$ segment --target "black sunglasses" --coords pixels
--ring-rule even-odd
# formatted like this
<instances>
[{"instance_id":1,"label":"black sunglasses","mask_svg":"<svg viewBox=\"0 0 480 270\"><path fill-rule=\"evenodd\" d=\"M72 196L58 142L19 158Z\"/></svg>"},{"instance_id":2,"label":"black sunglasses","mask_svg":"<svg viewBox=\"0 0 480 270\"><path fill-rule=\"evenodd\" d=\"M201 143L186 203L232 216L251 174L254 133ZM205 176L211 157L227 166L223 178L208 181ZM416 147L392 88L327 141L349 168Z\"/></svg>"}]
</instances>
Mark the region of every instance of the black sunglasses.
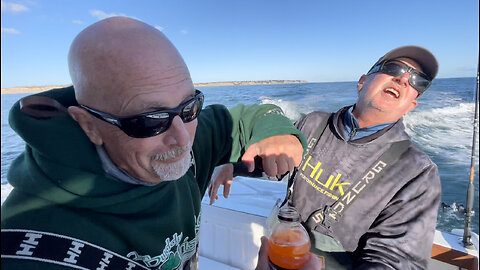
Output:
<instances>
[{"instance_id":1,"label":"black sunglasses","mask_svg":"<svg viewBox=\"0 0 480 270\"><path fill-rule=\"evenodd\" d=\"M202 108L204 100L204 94L198 90L195 90L195 96L174 108L150 112L129 116L117 116L95 110L83 105L79 105L94 116L100 119L118 127L130 137L139 138L145 138L158 135L168 130L175 116L179 115L184 123L190 122L197 118Z\"/></svg>"},{"instance_id":2,"label":"black sunglasses","mask_svg":"<svg viewBox=\"0 0 480 270\"><path fill-rule=\"evenodd\" d=\"M394 60L392 61L386 61L378 64L371 68L371 70L366 74L368 75L376 72L380 72L388 75L396 77L401 75L409 71L410 76L408 82L413 88L417 90L419 96L425 92L431 84L431 79L425 74L409 66L404 63L399 61Z\"/></svg>"}]
</instances>

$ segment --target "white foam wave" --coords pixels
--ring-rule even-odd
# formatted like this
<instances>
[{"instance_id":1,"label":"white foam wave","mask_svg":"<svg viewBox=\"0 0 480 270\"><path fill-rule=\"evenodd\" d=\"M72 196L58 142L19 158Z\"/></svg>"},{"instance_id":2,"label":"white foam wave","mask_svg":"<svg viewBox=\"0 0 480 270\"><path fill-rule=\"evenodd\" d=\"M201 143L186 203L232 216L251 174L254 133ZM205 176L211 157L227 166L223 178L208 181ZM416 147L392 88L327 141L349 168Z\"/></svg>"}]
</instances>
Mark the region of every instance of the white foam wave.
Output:
<instances>
[{"instance_id":1,"label":"white foam wave","mask_svg":"<svg viewBox=\"0 0 480 270\"><path fill-rule=\"evenodd\" d=\"M274 99L269 97L261 96L260 99L261 104L273 104L278 106L282 109L285 114L285 116L294 121L298 120L302 115L302 113L298 104L296 101L288 101L280 99Z\"/></svg>"},{"instance_id":2,"label":"white foam wave","mask_svg":"<svg viewBox=\"0 0 480 270\"><path fill-rule=\"evenodd\" d=\"M457 205L456 201L455 203L454 201L452 204L448 206L452 211L453 212L457 212L462 213L464 210L464 206L462 205Z\"/></svg>"},{"instance_id":3,"label":"white foam wave","mask_svg":"<svg viewBox=\"0 0 480 270\"><path fill-rule=\"evenodd\" d=\"M465 163L469 159L471 152L473 129L473 117L474 103L462 103L450 107L436 108L419 111L414 111L410 113L405 117L404 121L406 128L406 132L411 136L413 141L422 147L423 150L439 155L448 157L453 162ZM478 148L478 139L477 141L477 150Z\"/></svg>"},{"instance_id":4,"label":"white foam wave","mask_svg":"<svg viewBox=\"0 0 480 270\"><path fill-rule=\"evenodd\" d=\"M449 159L450 162L456 164L463 164L470 160L473 130L473 117L474 103L460 103L455 105L447 107L427 109L412 112L407 115L404 120L406 128L406 132L411 136L413 141L425 151L434 155L442 156ZM261 104L273 104L280 107L288 118L294 121L298 120L301 116L315 110L311 106L293 101L279 99L263 96L260 99ZM475 146L478 150L478 139Z\"/></svg>"},{"instance_id":5,"label":"white foam wave","mask_svg":"<svg viewBox=\"0 0 480 270\"><path fill-rule=\"evenodd\" d=\"M442 202L439 213L440 217L442 217L438 219L443 221L442 222L446 223L451 222L460 222L464 220L464 212L465 210L463 205L457 205L456 201L449 205Z\"/></svg>"}]
</instances>

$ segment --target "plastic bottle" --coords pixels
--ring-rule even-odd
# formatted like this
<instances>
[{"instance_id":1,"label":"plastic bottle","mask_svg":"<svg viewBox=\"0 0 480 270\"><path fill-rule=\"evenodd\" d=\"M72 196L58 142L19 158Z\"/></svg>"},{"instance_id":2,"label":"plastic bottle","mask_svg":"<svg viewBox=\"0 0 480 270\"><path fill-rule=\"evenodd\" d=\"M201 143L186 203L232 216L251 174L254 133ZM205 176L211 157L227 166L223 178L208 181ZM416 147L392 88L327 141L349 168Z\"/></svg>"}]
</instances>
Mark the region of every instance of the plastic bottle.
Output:
<instances>
[{"instance_id":1,"label":"plastic bottle","mask_svg":"<svg viewBox=\"0 0 480 270\"><path fill-rule=\"evenodd\" d=\"M274 269L299 269L309 260L310 240L307 232L300 222L300 218L299 214L295 208L287 205L286 205L278 210L278 222L273 226L271 234L269 238L269 250L268 255L270 262L270 266Z\"/></svg>"}]
</instances>

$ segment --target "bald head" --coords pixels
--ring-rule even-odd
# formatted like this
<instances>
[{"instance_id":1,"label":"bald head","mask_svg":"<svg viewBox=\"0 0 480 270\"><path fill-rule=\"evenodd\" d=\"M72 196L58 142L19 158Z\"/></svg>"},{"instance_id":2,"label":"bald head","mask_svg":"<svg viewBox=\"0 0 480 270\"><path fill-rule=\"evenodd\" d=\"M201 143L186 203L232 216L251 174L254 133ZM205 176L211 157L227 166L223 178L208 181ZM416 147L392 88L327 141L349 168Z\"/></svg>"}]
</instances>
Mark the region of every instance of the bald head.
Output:
<instances>
[{"instance_id":1,"label":"bald head","mask_svg":"<svg viewBox=\"0 0 480 270\"><path fill-rule=\"evenodd\" d=\"M126 100L137 90L147 91L151 89L171 86L178 84L192 84L189 72L182 58L176 49L162 33L153 27L137 20L125 17L113 17L98 22L86 28L74 39L70 49L68 59L70 74L75 90L75 94L78 102L98 109L105 108L112 113L121 112Z\"/></svg>"}]
</instances>

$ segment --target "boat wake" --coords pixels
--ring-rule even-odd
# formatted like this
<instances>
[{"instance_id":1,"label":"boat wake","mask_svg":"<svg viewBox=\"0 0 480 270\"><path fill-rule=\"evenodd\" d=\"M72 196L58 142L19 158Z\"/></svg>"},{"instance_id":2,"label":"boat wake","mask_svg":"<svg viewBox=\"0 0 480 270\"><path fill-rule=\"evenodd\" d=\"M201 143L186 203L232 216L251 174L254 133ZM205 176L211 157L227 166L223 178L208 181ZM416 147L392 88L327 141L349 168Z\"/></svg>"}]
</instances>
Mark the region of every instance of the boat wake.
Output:
<instances>
[{"instance_id":1,"label":"boat wake","mask_svg":"<svg viewBox=\"0 0 480 270\"><path fill-rule=\"evenodd\" d=\"M420 146L425 151L435 156L442 156L448 159L451 163L460 164L467 164L470 160L472 141L472 126L473 122L472 113L474 109L474 103L461 103L450 107L435 108L417 111L413 111L404 118L407 133L412 137L413 142ZM478 148L478 140L477 142L477 150Z\"/></svg>"}]
</instances>

